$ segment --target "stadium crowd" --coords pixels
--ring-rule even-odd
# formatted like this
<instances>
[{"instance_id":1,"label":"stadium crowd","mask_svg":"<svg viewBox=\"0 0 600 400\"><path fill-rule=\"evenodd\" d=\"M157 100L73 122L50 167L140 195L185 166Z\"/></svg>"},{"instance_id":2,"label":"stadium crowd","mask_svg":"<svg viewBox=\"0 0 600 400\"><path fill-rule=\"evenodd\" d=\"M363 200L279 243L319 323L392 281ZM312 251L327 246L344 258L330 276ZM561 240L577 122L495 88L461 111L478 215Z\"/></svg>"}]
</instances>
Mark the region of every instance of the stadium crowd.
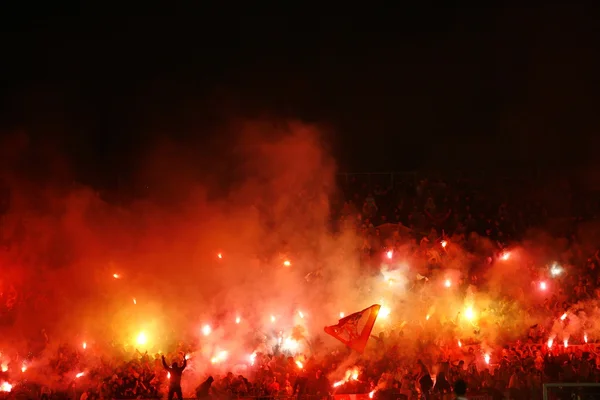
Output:
<instances>
[{"instance_id":1,"label":"stadium crowd","mask_svg":"<svg viewBox=\"0 0 600 400\"><path fill-rule=\"evenodd\" d=\"M502 399L541 399L543 382L600 382L600 344L581 340L570 345L549 345L545 342L548 326L537 325L524 332L520 340L506 344L493 360L482 365L477 343L464 343L463 347L442 346L433 351L424 341L416 352L403 352L401 332L393 331L374 338L373 356L358 359L354 367L360 371L353 379L336 388L329 378L349 354L342 352L333 353L323 359L307 359L301 367L293 358L276 348L269 354L258 353L252 367L242 376L228 373L197 383L196 397L204 398L313 396L323 398L333 394L368 394L370 398L391 399L453 399L452 387L457 380L467 381L469 398ZM468 248L473 235L488 237L498 248L483 257L492 260L513 242L520 240L528 229L547 226L550 216L543 197L524 196L522 187L512 192L495 186L488 192L461 179L451 184L443 180L398 181L393 185L367 185L350 178L343 185L343 196L334 212L338 223L355 225L363 240L362 252L364 261L379 260L383 253L406 241L407 236L412 242L415 254L434 247L445 240ZM56 371L63 371L63 380L54 387L38 386L32 383L17 384L7 396L16 396L89 400L96 399L153 398L163 395L170 379L158 355L141 354L127 362L116 366L107 361L81 378L74 378L65 372L76 370L81 357L81 350L61 348L51 366ZM560 262L573 267L561 290L544 299L542 306L553 321L579 301L600 298L599 252L579 245L576 226L583 221L595 219L598 204L582 202L572 209L572 216L559 233L569 242L569 251ZM552 393L555 398L570 398L574 391L583 398L598 398L598 393L587 389L564 388ZM466 278L470 284L477 285L476 273ZM178 360L177 352L167 358Z\"/></svg>"}]
</instances>

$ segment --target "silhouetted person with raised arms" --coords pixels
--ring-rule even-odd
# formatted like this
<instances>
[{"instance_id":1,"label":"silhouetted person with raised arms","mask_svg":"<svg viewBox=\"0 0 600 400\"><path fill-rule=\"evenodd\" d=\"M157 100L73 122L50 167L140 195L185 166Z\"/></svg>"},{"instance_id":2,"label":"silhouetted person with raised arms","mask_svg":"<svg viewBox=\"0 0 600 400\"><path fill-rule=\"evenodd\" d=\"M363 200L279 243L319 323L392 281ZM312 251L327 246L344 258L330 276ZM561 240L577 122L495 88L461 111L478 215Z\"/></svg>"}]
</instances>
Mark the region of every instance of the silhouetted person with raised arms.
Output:
<instances>
[{"instance_id":1,"label":"silhouetted person with raised arms","mask_svg":"<svg viewBox=\"0 0 600 400\"><path fill-rule=\"evenodd\" d=\"M168 395L168 400L173 400L174 394L176 394L179 400L183 400L182 392L181 387L181 380L182 374L187 365L187 360L184 353L183 356L183 364L180 368L177 363L178 362L173 362L171 366L167 365L164 355L162 357L162 362L163 366L170 374L169 390Z\"/></svg>"}]
</instances>

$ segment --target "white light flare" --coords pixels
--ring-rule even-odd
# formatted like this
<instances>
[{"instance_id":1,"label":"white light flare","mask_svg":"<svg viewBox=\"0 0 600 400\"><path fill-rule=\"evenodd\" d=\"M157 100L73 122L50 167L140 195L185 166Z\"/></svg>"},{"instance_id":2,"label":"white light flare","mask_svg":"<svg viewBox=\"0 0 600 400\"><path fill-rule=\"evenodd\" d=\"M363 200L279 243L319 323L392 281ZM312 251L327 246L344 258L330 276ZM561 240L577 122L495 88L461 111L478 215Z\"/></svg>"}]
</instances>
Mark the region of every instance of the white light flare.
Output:
<instances>
[{"instance_id":1,"label":"white light flare","mask_svg":"<svg viewBox=\"0 0 600 400\"><path fill-rule=\"evenodd\" d=\"M210 325L206 324L202 327L202 334L205 336L209 336L211 334L212 330Z\"/></svg>"},{"instance_id":2,"label":"white light flare","mask_svg":"<svg viewBox=\"0 0 600 400\"><path fill-rule=\"evenodd\" d=\"M442 240L440 243L442 247L442 248L446 248L446 247L448 243L446 240Z\"/></svg>"},{"instance_id":3,"label":"white light flare","mask_svg":"<svg viewBox=\"0 0 600 400\"><path fill-rule=\"evenodd\" d=\"M547 286L546 282L542 281L539 285L541 291L542 290L544 291L547 290Z\"/></svg>"},{"instance_id":4,"label":"white light flare","mask_svg":"<svg viewBox=\"0 0 600 400\"><path fill-rule=\"evenodd\" d=\"M444 283L444 285L446 288L450 288L452 285L452 283L450 279L446 279Z\"/></svg>"},{"instance_id":5,"label":"white light flare","mask_svg":"<svg viewBox=\"0 0 600 400\"><path fill-rule=\"evenodd\" d=\"M345 313L344 312L340 312L339 314L339 318L344 318L345 317Z\"/></svg>"},{"instance_id":6,"label":"white light flare","mask_svg":"<svg viewBox=\"0 0 600 400\"><path fill-rule=\"evenodd\" d=\"M557 264L555 262L550 269L550 274L554 277L558 276L563 273L563 268Z\"/></svg>"},{"instance_id":7,"label":"white light flare","mask_svg":"<svg viewBox=\"0 0 600 400\"><path fill-rule=\"evenodd\" d=\"M490 363L490 358L491 360L490 354L486 353L484 356L484 359L485 363L489 365Z\"/></svg>"},{"instance_id":8,"label":"white light flare","mask_svg":"<svg viewBox=\"0 0 600 400\"><path fill-rule=\"evenodd\" d=\"M298 311L298 314L301 319L305 318L304 317L304 313L302 311Z\"/></svg>"},{"instance_id":9,"label":"white light flare","mask_svg":"<svg viewBox=\"0 0 600 400\"><path fill-rule=\"evenodd\" d=\"M80 378L84 376L86 374L83 372L79 372L81 373L77 373L75 377L78 378Z\"/></svg>"},{"instance_id":10,"label":"white light flare","mask_svg":"<svg viewBox=\"0 0 600 400\"><path fill-rule=\"evenodd\" d=\"M587 345L588 341L588 338L587 333L584 333L584 341Z\"/></svg>"},{"instance_id":11,"label":"white light flare","mask_svg":"<svg viewBox=\"0 0 600 400\"><path fill-rule=\"evenodd\" d=\"M82 348L85 350L87 347L87 343L84 341L82 344Z\"/></svg>"},{"instance_id":12,"label":"white light flare","mask_svg":"<svg viewBox=\"0 0 600 400\"><path fill-rule=\"evenodd\" d=\"M563 321L567 318L567 314L566 312L560 317L561 321Z\"/></svg>"},{"instance_id":13,"label":"white light flare","mask_svg":"<svg viewBox=\"0 0 600 400\"><path fill-rule=\"evenodd\" d=\"M285 260L283 263L284 266L289 267L291 266L291 262L289 260Z\"/></svg>"},{"instance_id":14,"label":"white light flare","mask_svg":"<svg viewBox=\"0 0 600 400\"><path fill-rule=\"evenodd\" d=\"M238 315L235 320L236 325L237 324L240 324L241 320L241 319Z\"/></svg>"},{"instance_id":15,"label":"white light flare","mask_svg":"<svg viewBox=\"0 0 600 400\"><path fill-rule=\"evenodd\" d=\"M114 279L119 279L120 277L120 275L116 273L114 273L113 276Z\"/></svg>"},{"instance_id":16,"label":"white light flare","mask_svg":"<svg viewBox=\"0 0 600 400\"><path fill-rule=\"evenodd\" d=\"M394 251L390 250L386 252L386 257L391 260L393 257L393 252Z\"/></svg>"},{"instance_id":17,"label":"white light flare","mask_svg":"<svg viewBox=\"0 0 600 400\"><path fill-rule=\"evenodd\" d=\"M7 382L2 382L2 384L0 384L0 391L5 392L7 393L12 391L12 385Z\"/></svg>"}]
</instances>

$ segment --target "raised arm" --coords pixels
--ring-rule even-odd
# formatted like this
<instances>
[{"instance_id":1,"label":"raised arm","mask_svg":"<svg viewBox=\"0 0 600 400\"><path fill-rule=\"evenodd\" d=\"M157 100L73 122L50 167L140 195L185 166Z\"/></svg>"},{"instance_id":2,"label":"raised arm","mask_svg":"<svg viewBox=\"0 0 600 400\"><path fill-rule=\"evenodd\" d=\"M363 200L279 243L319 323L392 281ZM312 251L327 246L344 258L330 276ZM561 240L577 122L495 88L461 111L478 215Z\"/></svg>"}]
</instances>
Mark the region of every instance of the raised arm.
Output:
<instances>
[{"instance_id":1,"label":"raised arm","mask_svg":"<svg viewBox=\"0 0 600 400\"><path fill-rule=\"evenodd\" d=\"M167 364L165 360L165 358L163 354L162 357L162 363L165 370L170 371L170 367Z\"/></svg>"}]
</instances>

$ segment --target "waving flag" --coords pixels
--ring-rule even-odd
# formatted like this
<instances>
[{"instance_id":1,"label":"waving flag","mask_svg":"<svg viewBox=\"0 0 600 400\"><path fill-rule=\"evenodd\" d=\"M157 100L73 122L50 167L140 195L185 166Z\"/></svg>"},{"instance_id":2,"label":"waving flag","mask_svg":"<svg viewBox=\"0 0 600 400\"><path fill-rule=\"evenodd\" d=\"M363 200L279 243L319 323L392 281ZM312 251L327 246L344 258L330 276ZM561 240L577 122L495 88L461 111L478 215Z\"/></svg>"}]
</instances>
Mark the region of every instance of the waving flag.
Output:
<instances>
[{"instance_id":1,"label":"waving flag","mask_svg":"<svg viewBox=\"0 0 600 400\"><path fill-rule=\"evenodd\" d=\"M339 320L338 324L333 326L328 326L324 328L325 332L337 339L352 349L361 353L364 351L380 309L380 305L375 304L359 312L347 316Z\"/></svg>"}]
</instances>

